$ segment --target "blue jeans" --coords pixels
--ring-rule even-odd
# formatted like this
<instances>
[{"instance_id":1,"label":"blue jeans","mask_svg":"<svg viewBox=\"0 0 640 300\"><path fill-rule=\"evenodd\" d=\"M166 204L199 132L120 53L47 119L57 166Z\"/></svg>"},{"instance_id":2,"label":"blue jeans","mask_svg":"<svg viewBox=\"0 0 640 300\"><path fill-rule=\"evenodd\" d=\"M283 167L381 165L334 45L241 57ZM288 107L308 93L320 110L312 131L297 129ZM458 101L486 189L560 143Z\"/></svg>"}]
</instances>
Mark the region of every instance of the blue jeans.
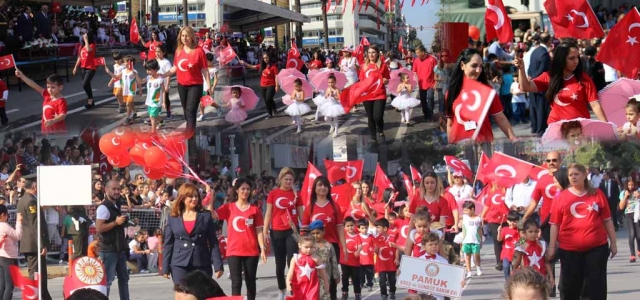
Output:
<instances>
[{"instance_id":1,"label":"blue jeans","mask_svg":"<svg viewBox=\"0 0 640 300\"><path fill-rule=\"evenodd\" d=\"M427 121L430 121L433 116L434 104L434 90L435 89L432 88L425 90L420 89L419 92L419 99L421 103L422 111L424 116Z\"/></svg>"},{"instance_id":2,"label":"blue jeans","mask_svg":"<svg viewBox=\"0 0 640 300\"><path fill-rule=\"evenodd\" d=\"M508 280L510 276L511 272L511 263L508 259L504 258L502 261L504 276L505 276L505 280Z\"/></svg>"},{"instance_id":3,"label":"blue jeans","mask_svg":"<svg viewBox=\"0 0 640 300\"><path fill-rule=\"evenodd\" d=\"M526 108L526 104L524 103L512 103L513 115L513 120L515 123L524 122L526 121L525 112Z\"/></svg>"},{"instance_id":4,"label":"blue jeans","mask_svg":"<svg viewBox=\"0 0 640 300\"><path fill-rule=\"evenodd\" d=\"M117 274L118 280L118 287L120 298L120 300L129 300L129 289L128 285L129 277L126 266L126 257L124 252L100 252L99 255L103 263L106 272L107 280L107 296L109 295L111 286Z\"/></svg>"}]
</instances>

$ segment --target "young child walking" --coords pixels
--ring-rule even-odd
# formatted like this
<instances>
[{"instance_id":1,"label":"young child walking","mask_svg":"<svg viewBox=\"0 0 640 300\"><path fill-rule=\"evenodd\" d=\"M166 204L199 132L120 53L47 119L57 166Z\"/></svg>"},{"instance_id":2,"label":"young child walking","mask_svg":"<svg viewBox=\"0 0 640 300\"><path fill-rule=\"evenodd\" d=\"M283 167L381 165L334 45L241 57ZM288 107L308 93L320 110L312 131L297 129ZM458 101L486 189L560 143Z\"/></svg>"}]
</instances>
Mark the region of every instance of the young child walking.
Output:
<instances>
[{"instance_id":1,"label":"young child walking","mask_svg":"<svg viewBox=\"0 0 640 300\"><path fill-rule=\"evenodd\" d=\"M214 65L215 58L213 53L207 53L206 56L208 67L209 77L210 81L208 83L205 78L204 84L203 95L204 96L208 95L211 87L215 88L218 82L218 78L217 74L218 70ZM203 121L205 114L205 107L201 102L200 107L200 113L196 121ZM214 102L211 106L215 107L217 109L219 108ZM215 95L209 95L212 97Z\"/></svg>"},{"instance_id":2,"label":"young child walking","mask_svg":"<svg viewBox=\"0 0 640 300\"><path fill-rule=\"evenodd\" d=\"M326 102L322 105L321 110L322 114L327 118L330 123L331 128L329 132L333 133L333 137L337 137L338 133L338 117L344 115L345 113L344 109L339 100L340 92L336 87L336 79L334 75L330 75L328 78L328 86L327 90L324 95Z\"/></svg>"},{"instance_id":3,"label":"young child walking","mask_svg":"<svg viewBox=\"0 0 640 300\"><path fill-rule=\"evenodd\" d=\"M123 100L122 87L122 80L116 80L112 78L111 79L108 84L109 87L113 86L113 95L115 96L118 103L118 113L123 113L126 111L125 104ZM124 58L120 52L115 52L111 54L114 61L113 70L113 74L120 75L121 73L126 67L124 63Z\"/></svg>"},{"instance_id":4,"label":"young child walking","mask_svg":"<svg viewBox=\"0 0 640 300\"><path fill-rule=\"evenodd\" d=\"M367 287L369 292L373 290L374 266L374 259L373 255L374 247L374 243L373 236L368 233L368 227L369 223L367 219L362 219L358 221L358 227L359 235L362 247L359 258L360 264L359 271L361 280L361 284L362 288Z\"/></svg>"},{"instance_id":5,"label":"young child walking","mask_svg":"<svg viewBox=\"0 0 640 300\"><path fill-rule=\"evenodd\" d=\"M167 92L164 78L159 72L159 64L157 60L151 60L146 62L145 68L147 71L147 78L141 82L147 84L147 96L145 104L151 121L151 132L155 133L157 129L161 126L160 122L160 113L162 109L162 103L164 100L164 96Z\"/></svg>"},{"instance_id":6,"label":"young child walking","mask_svg":"<svg viewBox=\"0 0 640 300\"><path fill-rule=\"evenodd\" d=\"M113 73L105 66L105 71L115 80L123 80L121 81L123 92L123 100L126 106L126 115L124 125L130 125L133 119L137 118L134 101L135 97L138 92L141 81L137 71L133 67L135 63L135 57L131 55L126 55L124 60L126 68L122 70L121 74L117 75Z\"/></svg>"},{"instance_id":7,"label":"young child walking","mask_svg":"<svg viewBox=\"0 0 640 300\"><path fill-rule=\"evenodd\" d=\"M439 263L445 264L449 264L448 260L439 254L440 248L440 237L435 233L432 232L425 235L420 242L421 247L425 253L418 258L428 260L432 260ZM434 295L435 299L440 300L444 300L443 296Z\"/></svg>"},{"instance_id":8,"label":"young child walking","mask_svg":"<svg viewBox=\"0 0 640 300\"><path fill-rule=\"evenodd\" d=\"M508 226L504 228L501 226L498 227L497 236L497 240L503 243L502 249L500 257L502 261L504 275L506 280L508 280L511 274L511 267L513 258L515 251L516 246L519 240L519 232L517 226L519 220L519 216L518 212L514 211L509 211L507 216L507 220Z\"/></svg>"},{"instance_id":9,"label":"young child walking","mask_svg":"<svg viewBox=\"0 0 640 300\"><path fill-rule=\"evenodd\" d=\"M547 247L546 241L539 239L539 226L537 222L531 218L524 221L522 226L525 237L525 241L516 247L513 262L513 269L515 270L521 267L532 267L535 271L548 278L551 286L555 286L553 274L550 263L545 254Z\"/></svg>"},{"instance_id":10,"label":"young child walking","mask_svg":"<svg viewBox=\"0 0 640 300\"><path fill-rule=\"evenodd\" d=\"M9 269L11 265L17 265L19 252L19 242L22 237L22 225L23 217L21 213L17 213L15 230L8 222L9 218L9 213L7 207L0 203L0 272L3 276L2 284L0 284L0 295L2 295L3 299L11 299L12 297L14 287L14 283L11 277Z\"/></svg>"},{"instance_id":11,"label":"young child walking","mask_svg":"<svg viewBox=\"0 0 640 300\"><path fill-rule=\"evenodd\" d=\"M63 87L63 81L62 77L56 74L49 75L46 80L46 88L43 88L26 76L19 70L16 67L15 76L23 81L27 85L43 96L43 107L51 107L51 109L43 109L42 115L41 132L44 134L50 134L63 133L67 132L65 120L67 112L67 104L66 100L62 94Z\"/></svg>"},{"instance_id":12,"label":"young child walking","mask_svg":"<svg viewBox=\"0 0 640 300\"><path fill-rule=\"evenodd\" d=\"M293 102L285 111L288 115L292 116L297 127L297 134L301 133L302 129L302 120L301 116L311 111L311 109L308 104L304 103L305 96L302 87L302 83L301 79L296 79L294 82L294 92L290 95Z\"/></svg>"},{"instance_id":13,"label":"young child walking","mask_svg":"<svg viewBox=\"0 0 640 300\"><path fill-rule=\"evenodd\" d=\"M342 300L348 300L349 284L350 286L349 279L351 279L355 296L355 300L361 300L361 281L359 271L360 264L359 257L362 247L359 234L355 231L355 221L351 216L344 218L343 222L345 230L345 236L347 251L347 255L340 255L340 263L342 271Z\"/></svg>"},{"instance_id":14,"label":"young child walking","mask_svg":"<svg viewBox=\"0 0 640 300\"><path fill-rule=\"evenodd\" d=\"M325 273L327 276L329 281L339 282L340 278L340 273L338 265L338 260L334 249L331 243L330 243L324 239L325 229L324 224L321 220L317 220L308 225L309 235L314 238L315 244L315 249L313 253L317 256L321 258L324 263L325 269ZM331 300L330 293L325 292L327 288L323 280L320 283L320 300Z\"/></svg>"},{"instance_id":15,"label":"young child walking","mask_svg":"<svg viewBox=\"0 0 640 300\"><path fill-rule=\"evenodd\" d=\"M297 300L320 300L320 282L324 282L324 290L327 295L329 292L329 280L325 271L325 266L320 258L311 254L314 247L314 239L309 236L301 236L298 245L300 253L293 256L290 263L290 267L287 276L287 289L293 293L293 298Z\"/></svg>"},{"instance_id":16,"label":"young child walking","mask_svg":"<svg viewBox=\"0 0 640 300\"><path fill-rule=\"evenodd\" d=\"M381 297L384 300L390 299L395 300L396 286L396 274L399 263L399 253L394 245L396 240L395 236L389 234L390 223L387 219L383 218L375 221L375 224L378 234L374 241L376 257L375 266L375 272L379 274L379 281Z\"/></svg>"},{"instance_id":17,"label":"young child walking","mask_svg":"<svg viewBox=\"0 0 640 300\"><path fill-rule=\"evenodd\" d=\"M392 106L401 111L401 122L406 124L410 123L412 109L420 104L420 100L417 99L410 96L410 94L413 89L409 81L409 76L405 73L400 73L400 80L401 82L398 86L397 91L398 95L391 103Z\"/></svg>"},{"instance_id":18,"label":"young child walking","mask_svg":"<svg viewBox=\"0 0 640 300\"><path fill-rule=\"evenodd\" d=\"M241 130L241 125L240 125L243 121L247 119L248 115L244 109L245 105L241 98L242 92L239 86L235 86L231 88L232 97L229 102L225 106L231 109L226 113L225 118L226 121L235 125L238 130Z\"/></svg>"},{"instance_id":19,"label":"young child walking","mask_svg":"<svg viewBox=\"0 0 640 300\"><path fill-rule=\"evenodd\" d=\"M466 201L463 205L463 217L459 227L462 228L462 247L461 251L465 256L465 267L467 271L466 278L472 278L471 265L472 255L476 266L476 276L482 276L480 253L483 234L482 221L481 217L475 213L475 203L471 201Z\"/></svg>"},{"instance_id":20,"label":"young child walking","mask_svg":"<svg viewBox=\"0 0 640 300\"><path fill-rule=\"evenodd\" d=\"M159 74L164 74L170 71L172 65L170 61L166 57L167 53L166 46L163 44L157 46L155 51L156 55L156 60L158 63L160 68L159 70ZM163 107L166 112L166 119L171 120L172 118L170 100L169 98L170 82L169 78L164 78L165 90Z\"/></svg>"},{"instance_id":21,"label":"young child walking","mask_svg":"<svg viewBox=\"0 0 640 300\"><path fill-rule=\"evenodd\" d=\"M618 129L619 135L622 140L637 140L640 136L640 95L636 95L630 99L625 106L626 117L627 121L622 127Z\"/></svg>"}]
</instances>

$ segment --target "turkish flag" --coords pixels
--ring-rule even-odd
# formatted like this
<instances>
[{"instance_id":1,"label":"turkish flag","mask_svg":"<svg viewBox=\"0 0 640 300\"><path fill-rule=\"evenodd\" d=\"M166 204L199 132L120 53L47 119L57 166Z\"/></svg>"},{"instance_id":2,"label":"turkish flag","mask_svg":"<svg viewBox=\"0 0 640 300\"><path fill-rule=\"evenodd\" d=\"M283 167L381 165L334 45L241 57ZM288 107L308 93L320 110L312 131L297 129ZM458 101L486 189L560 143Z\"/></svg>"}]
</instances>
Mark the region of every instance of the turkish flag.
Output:
<instances>
[{"instance_id":1,"label":"turkish flag","mask_svg":"<svg viewBox=\"0 0 640 300\"><path fill-rule=\"evenodd\" d=\"M377 189L377 192L375 196L376 201L377 200L381 199L385 189L390 188L395 190L394 186L380 166L379 162L376 167L376 171L374 177L374 187L378 188Z\"/></svg>"},{"instance_id":2,"label":"turkish flag","mask_svg":"<svg viewBox=\"0 0 640 300\"><path fill-rule=\"evenodd\" d=\"M367 38L365 37L367 36L363 36L361 40L360 45L367 46L367 47L371 45L370 44Z\"/></svg>"},{"instance_id":3,"label":"turkish flag","mask_svg":"<svg viewBox=\"0 0 640 300\"><path fill-rule=\"evenodd\" d=\"M374 71L370 76L346 88L341 92L340 97L340 101L345 111L350 111L353 106L363 102L368 99L368 95L377 93L384 88L383 80L381 75L379 71Z\"/></svg>"},{"instance_id":4,"label":"turkish flag","mask_svg":"<svg viewBox=\"0 0 640 300\"><path fill-rule=\"evenodd\" d=\"M483 170L486 178L503 187L508 188L522 182L530 173L534 165L530 163L513 157L499 152L495 152L487 166Z\"/></svg>"},{"instance_id":5,"label":"turkish flag","mask_svg":"<svg viewBox=\"0 0 640 300\"><path fill-rule=\"evenodd\" d=\"M221 46L218 53L218 57L217 59L221 66L223 66L230 63L237 56L233 48L230 43L227 43L226 47L222 48Z\"/></svg>"},{"instance_id":6,"label":"turkish flag","mask_svg":"<svg viewBox=\"0 0 640 300\"><path fill-rule=\"evenodd\" d=\"M364 63L364 45L360 44L360 46L359 44L355 50L354 49L353 55L357 60L360 66L361 65Z\"/></svg>"},{"instance_id":7,"label":"turkish flag","mask_svg":"<svg viewBox=\"0 0 640 300\"><path fill-rule=\"evenodd\" d=\"M80 134L80 138L84 144L88 145L92 149L93 155L93 163L100 163L100 156L102 153L100 150L99 144L100 136L98 130L95 126L87 126Z\"/></svg>"},{"instance_id":8,"label":"turkish flag","mask_svg":"<svg viewBox=\"0 0 640 300\"><path fill-rule=\"evenodd\" d=\"M485 15L485 25L487 38L488 42L497 37L501 43L507 43L512 41L514 37L514 33L512 29L511 20L508 15L502 0L488 0L487 9Z\"/></svg>"},{"instance_id":9,"label":"turkish flag","mask_svg":"<svg viewBox=\"0 0 640 300\"><path fill-rule=\"evenodd\" d=\"M608 65L621 72L626 76L630 78L636 78L638 75L638 69L640 66L640 57L637 52L640 51L640 14L636 8L632 8L611 30L601 46L596 58L599 61Z\"/></svg>"},{"instance_id":10,"label":"turkish flag","mask_svg":"<svg viewBox=\"0 0 640 300\"><path fill-rule=\"evenodd\" d=\"M587 0L560 1L558 0L547 0L544 4L548 15L553 27L555 38L568 38L583 39L600 38L604 37L604 32L595 13Z\"/></svg>"},{"instance_id":11,"label":"turkish flag","mask_svg":"<svg viewBox=\"0 0 640 300\"><path fill-rule=\"evenodd\" d=\"M137 22L135 18L133 18L132 21L130 28L130 39L131 43L136 44L140 43L140 39Z\"/></svg>"},{"instance_id":12,"label":"turkish flag","mask_svg":"<svg viewBox=\"0 0 640 300\"><path fill-rule=\"evenodd\" d=\"M292 39L291 46L291 47L288 52L287 58L287 62L285 68L294 68L298 70L301 70L304 64L304 63L300 58L300 53L296 45Z\"/></svg>"},{"instance_id":13,"label":"turkish flag","mask_svg":"<svg viewBox=\"0 0 640 300\"><path fill-rule=\"evenodd\" d=\"M355 189L352 184L348 183L331 187L331 194L332 200L340 206L342 211L346 211L346 208L348 208L355 192Z\"/></svg>"},{"instance_id":14,"label":"turkish flag","mask_svg":"<svg viewBox=\"0 0 640 300\"><path fill-rule=\"evenodd\" d=\"M307 172L306 172L302 187L300 191L300 196L303 203L305 207L309 205L310 201L310 197L314 181L318 176L322 176L322 173L310 162L308 162Z\"/></svg>"},{"instance_id":15,"label":"turkish flag","mask_svg":"<svg viewBox=\"0 0 640 300\"><path fill-rule=\"evenodd\" d=\"M229 31L229 22L224 22L222 27L220 28L220 32L225 32Z\"/></svg>"},{"instance_id":16,"label":"turkish flag","mask_svg":"<svg viewBox=\"0 0 640 300\"><path fill-rule=\"evenodd\" d=\"M327 172L328 179L332 183L337 181L341 179L345 179L347 183L350 183L360 181L362 177L363 168L364 164L364 160L359 160L343 162L337 162L330 160L325 159L324 162Z\"/></svg>"},{"instance_id":17,"label":"turkish flag","mask_svg":"<svg viewBox=\"0 0 640 300\"><path fill-rule=\"evenodd\" d=\"M476 196L476 201L478 201L482 203L484 205L486 205L486 201L489 195L491 187L493 186L489 185L486 185Z\"/></svg>"},{"instance_id":18,"label":"turkish flag","mask_svg":"<svg viewBox=\"0 0 640 300\"><path fill-rule=\"evenodd\" d=\"M140 58L142 61L146 61L148 57L146 52L140 52L139 54Z\"/></svg>"},{"instance_id":19,"label":"turkish flag","mask_svg":"<svg viewBox=\"0 0 640 300\"><path fill-rule=\"evenodd\" d=\"M403 183L408 195L412 198L413 198L414 191L413 184L412 180L405 174L403 173L402 175L403 179Z\"/></svg>"},{"instance_id":20,"label":"turkish flag","mask_svg":"<svg viewBox=\"0 0 640 300\"><path fill-rule=\"evenodd\" d=\"M19 267L15 265L10 265L9 268L12 279L14 286L19 288L22 292L22 300L37 300L39 295L38 294L38 286L39 288L38 280L32 280L27 277L21 275Z\"/></svg>"},{"instance_id":21,"label":"turkish flag","mask_svg":"<svg viewBox=\"0 0 640 300\"><path fill-rule=\"evenodd\" d=\"M3 70L13 68L15 67L15 61L12 53L8 55L2 56L0 58L0 70Z\"/></svg>"},{"instance_id":22,"label":"turkish flag","mask_svg":"<svg viewBox=\"0 0 640 300\"><path fill-rule=\"evenodd\" d=\"M545 164L542 166L533 166L533 167L529 175L532 180L538 181L546 175L548 175L550 174Z\"/></svg>"},{"instance_id":23,"label":"turkish flag","mask_svg":"<svg viewBox=\"0 0 640 300\"><path fill-rule=\"evenodd\" d=\"M485 179L484 173L484 169L488 164L490 160L487 155L483 152L480 159L477 170L476 171L476 180L482 182L488 185L488 181L486 177Z\"/></svg>"},{"instance_id":24,"label":"turkish flag","mask_svg":"<svg viewBox=\"0 0 640 300\"><path fill-rule=\"evenodd\" d=\"M422 175L420 174L419 170L412 166L410 166L411 176L412 174L412 179L415 183L415 181L420 181L422 179Z\"/></svg>"},{"instance_id":25,"label":"turkish flag","mask_svg":"<svg viewBox=\"0 0 640 300\"><path fill-rule=\"evenodd\" d=\"M455 171L460 172L464 175L463 176L469 180L473 177L473 173L467 164L461 161L457 158L454 156L450 156L446 155L445 154L444 159L447 165L448 166Z\"/></svg>"},{"instance_id":26,"label":"turkish flag","mask_svg":"<svg viewBox=\"0 0 640 300\"><path fill-rule=\"evenodd\" d=\"M99 58L94 58L94 64L97 66L104 66L106 64L105 59L104 57L97 57Z\"/></svg>"},{"instance_id":27,"label":"turkish flag","mask_svg":"<svg viewBox=\"0 0 640 300\"><path fill-rule=\"evenodd\" d=\"M479 134L484 123L491 105L495 98L496 94L494 89L475 80L464 77L463 82L462 89L458 97L453 104L454 115L453 122L457 122L460 126L454 126L454 130L452 130L448 138L450 144L455 144L464 140L475 140ZM472 124L472 129L464 130L466 124Z\"/></svg>"}]
</instances>

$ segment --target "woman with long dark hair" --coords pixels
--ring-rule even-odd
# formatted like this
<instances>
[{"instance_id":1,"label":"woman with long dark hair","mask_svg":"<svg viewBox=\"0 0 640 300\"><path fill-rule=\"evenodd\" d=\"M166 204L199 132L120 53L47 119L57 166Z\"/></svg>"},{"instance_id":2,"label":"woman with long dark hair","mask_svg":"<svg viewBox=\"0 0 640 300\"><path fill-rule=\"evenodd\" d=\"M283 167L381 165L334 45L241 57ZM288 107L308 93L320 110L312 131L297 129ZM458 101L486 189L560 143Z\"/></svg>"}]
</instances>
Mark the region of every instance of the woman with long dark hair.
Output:
<instances>
[{"instance_id":1,"label":"woman with long dark hair","mask_svg":"<svg viewBox=\"0 0 640 300\"><path fill-rule=\"evenodd\" d=\"M372 215L371 207L366 203L362 189L362 184L359 182L354 182L350 184L354 187L355 192L344 214L345 217L350 216L356 220L356 224L360 219L365 219L372 223L376 222Z\"/></svg>"},{"instance_id":2,"label":"woman with long dark hair","mask_svg":"<svg viewBox=\"0 0 640 300\"><path fill-rule=\"evenodd\" d=\"M360 70L359 78L362 80L371 76L373 72L377 72L382 78L382 86L376 93L369 95L367 100L362 104L364 105L368 120L368 126L371 138L370 142L372 145L377 144L379 139L383 143L387 142L384 133L384 111L385 109L387 96L385 87L389 80L390 76L390 72L388 66L381 60L379 47L372 45L367 49L367 54Z\"/></svg>"},{"instance_id":3,"label":"woman with long dark hair","mask_svg":"<svg viewBox=\"0 0 640 300\"><path fill-rule=\"evenodd\" d=\"M184 117L186 121L186 132L188 137L195 133L197 114L203 92L203 84L205 81L210 82L210 76L205 53L203 49L197 46L195 34L193 28L186 26L181 29L178 36L177 45L174 58L174 64L168 72L161 75L168 78L176 73L178 93L184 113ZM212 87L209 94L213 94L214 91Z\"/></svg>"},{"instance_id":4,"label":"woman with long dark hair","mask_svg":"<svg viewBox=\"0 0 640 300\"><path fill-rule=\"evenodd\" d=\"M331 193L331 186L326 176L318 176L314 181L312 186L310 198L310 206L304 211L302 221L302 226L307 226L312 222L316 220L320 220L324 223L325 231L324 239L332 244L338 260L338 262L341 256L346 255L347 250L343 222L343 215L338 205L332 200ZM337 299L337 282L333 280L330 283L330 289L331 299ZM342 253L339 249L343 249Z\"/></svg>"},{"instance_id":5,"label":"woman with long dark hair","mask_svg":"<svg viewBox=\"0 0 640 300\"><path fill-rule=\"evenodd\" d=\"M311 70L318 70L324 67L322 53L321 55L320 51L317 51L313 53L313 55L312 59L307 65L307 67Z\"/></svg>"},{"instance_id":6,"label":"woman with long dark hair","mask_svg":"<svg viewBox=\"0 0 640 300\"><path fill-rule=\"evenodd\" d=\"M624 217L626 225L628 229L628 238L630 253L631 253L630 260L632 263L636 261L636 256L640 255L640 224L634 219L636 208L639 204L640 198L635 182L630 178L627 182L625 190L621 194L619 206L619 209L624 212Z\"/></svg>"},{"instance_id":7,"label":"woman with long dark hair","mask_svg":"<svg viewBox=\"0 0 640 300\"><path fill-rule=\"evenodd\" d=\"M141 37L140 41L143 45L144 47L149 49L147 53L147 60L155 60L156 58L156 50L158 46L163 45L159 38L159 33L157 30L153 30L151 36L151 40L147 42L146 43L142 37Z\"/></svg>"},{"instance_id":8,"label":"woman with long dark hair","mask_svg":"<svg viewBox=\"0 0 640 300\"><path fill-rule=\"evenodd\" d=\"M514 64L519 70L518 81L522 92L545 93L545 98L552 109L546 123L550 124L559 121L580 118L590 119L589 107L593 110L599 120L606 122L607 118L598 100L597 88L587 73L583 71L583 65L580 61L580 53L578 47L572 43L563 43L554 49L550 70L535 78L529 80L524 69L524 63L522 59L516 57Z\"/></svg>"},{"instance_id":9,"label":"woman with long dark hair","mask_svg":"<svg viewBox=\"0 0 640 300\"><path fill-rule=\"evenodd\" d=\"M482 124L472 124L472 121L466 120L455 112L455 107L462 105L463 100L459 98L461 92L464 78L468 79L475 80L491 88L483 66L481 53L475 49L469 48L462 51L452 72L449 79L448 90L445 96L445 114L447 117L447 135L450 143L457 143L471 138L476 126L482 127L474 142L483 143L489 143L493 141L493 134L490 121L487 117ZM503 112L503 108L497 94L492 102L488 112L488 116L492 116L499 127L508 138L513 141L516 137L511 125Z\"/></svg>"},{"instance_id":10,"label":"woman with long dark hair","mask_svg":"<svg viewBox=\"0 0 640 300\"><path fill-rule=\"evenodd\" d=\"M561 281L560 290L566 300L579 300L586 280L588 286L587 299L607 299L607 262L617 254L617 238L611 217L607 198L601 190L592 187L587 177L587 169L581 164L571 164L568 168L569 187L561 192L554 202L550 222L551 226L549 246L546 252L549 258L553 258L557 250L558 257L561 263Z\"/></svg>"},{"instance_id":11,"label":"woman with long dark hair","mask_svg":"<svg viewBox=\"0 0 640 300\"><path fill-rule=\"evenodd\" d=\"M230 201L211 213L215 219L226 221L228 230L226 258L230 269L230 276L232 283L232 296L241 296L243 276L246 283L248 300L255 300L257 291L256 286L256 278L258 263L260 259L266 264L267 258L263 232L263 221L262 212L257 205L251 204L249 200L253 186L251 181L245 178L237 179L233 188L233 195Z\"/></svg>"},{"instance_id":12,"label":"woman with long dark hair","mask_svg":"<svg viewBox=\"0 0 640 300\"><path fill-rule=\"evenodd\" d=\"M93 33L89 31L82 35L82 48L81 48L74 68L72 72L75 77L79 66L82 71L83 89L87 96L87 103L85 106L86 109L91 109L94 105L93 93L91 85L91 82L96 72L95 60L96 46Z\"/></svg>"},{"instance_id":13,"label":"woman with long dark hair","mask_svg":"<svg viewBox=\"0 0 640 300\"><path fill-rule=\"evenodd\" d=\"M262 98L265 102L266 109L268 114L267 119L274 117L277 111L277 107L274 99L275 93L277 93L279 88L276 76L279 71L277 65L276 66L277 61L271 58L267 52L262 55L262 60L259 65L252 65L242 61L239 62L246 67L258 71L261 75L260 80L261 94Z\"/></svg>"},{"instance_id":14,"label":"woman with long dark hair","mask_svg":"<svg viewBox=\"0 0 640 300\"><path fill-rule=\"evenodd\" d=\"M200 194L196 186L190 183L185 183L179 188L177 197L174 203L164 231L163 260L163 276L167 278L171 277L176 285L192 271L201 270L209 276L213 276L212 263L215 269L216 278L220 278L224 272L223 263L218 244L216 232L218 228L212 219L212 215L203 208Z\"/></svg>"}]
</instances>

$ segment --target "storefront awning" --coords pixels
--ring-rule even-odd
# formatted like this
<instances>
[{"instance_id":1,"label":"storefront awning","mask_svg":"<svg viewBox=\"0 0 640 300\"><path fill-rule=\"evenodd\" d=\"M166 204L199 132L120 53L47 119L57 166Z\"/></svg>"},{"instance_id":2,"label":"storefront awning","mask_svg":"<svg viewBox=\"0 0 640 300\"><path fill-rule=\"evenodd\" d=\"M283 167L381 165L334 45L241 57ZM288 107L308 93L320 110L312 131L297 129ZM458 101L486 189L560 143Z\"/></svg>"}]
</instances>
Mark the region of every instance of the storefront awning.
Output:
<instances>
[{"instance_id":1,"label":"storefront awning","mask_svg":"<svg viewBox=\"0 0 640 300\"><path fill-rule=\"evenodd\" d=\"M310 22L310 17L291 11L287 9L266 3L254 0L234 0L232 1L225 1L224 4L229 8L225 15L224 22L228 22L231 31L240 31L242 32L259 30L266 27L270 27L290 22L299 22L306 23Z\"/></svg>"}]
</instances>

